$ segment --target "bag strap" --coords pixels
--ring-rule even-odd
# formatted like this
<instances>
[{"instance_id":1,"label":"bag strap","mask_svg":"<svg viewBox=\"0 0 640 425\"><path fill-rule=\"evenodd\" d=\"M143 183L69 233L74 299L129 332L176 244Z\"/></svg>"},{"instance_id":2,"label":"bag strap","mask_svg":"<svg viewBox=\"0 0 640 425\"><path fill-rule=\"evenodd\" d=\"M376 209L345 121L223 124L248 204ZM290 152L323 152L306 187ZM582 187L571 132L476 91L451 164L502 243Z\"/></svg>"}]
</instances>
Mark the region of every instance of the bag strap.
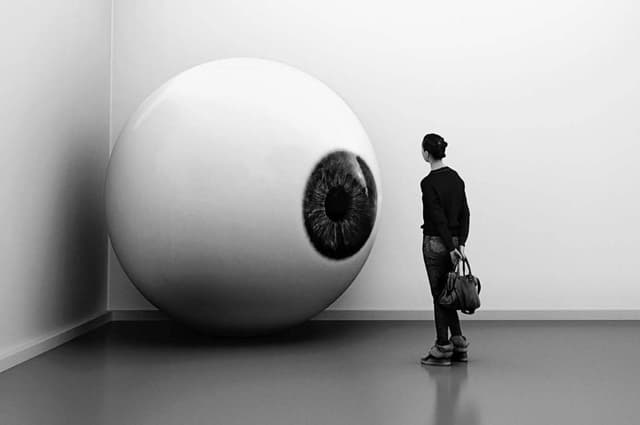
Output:
<instances>
[{"instance_id":1,"label":"bag strap","mask_svg":"<svg viewBox=\"0 0 640 425\"><path fill-rule=\"evenodd\" d=\"M471 272L471 268L468 260L466 256L464 260L459 260L457 261L453 271L457 274L459 274L460 265L462 262L462 273L463 275L472 274ZM468 268L468 274L466 270L466 269Z\"/></svg>"},{"instance_id":2,"label":"bag strap","mask_svg":"<svg viewBox=\"0 0 640 425\"><path fill-rule=\"evenodd\" d=\"M458 261L458 263L463 262L463 275L466 275L467 273L466 274L465 264L467 268L468 266L468 273L470 276L472 274L471 269L471 267L468 260L466 256L465 256L464 260L460 261Z\"/></svg>"}]
</instances>

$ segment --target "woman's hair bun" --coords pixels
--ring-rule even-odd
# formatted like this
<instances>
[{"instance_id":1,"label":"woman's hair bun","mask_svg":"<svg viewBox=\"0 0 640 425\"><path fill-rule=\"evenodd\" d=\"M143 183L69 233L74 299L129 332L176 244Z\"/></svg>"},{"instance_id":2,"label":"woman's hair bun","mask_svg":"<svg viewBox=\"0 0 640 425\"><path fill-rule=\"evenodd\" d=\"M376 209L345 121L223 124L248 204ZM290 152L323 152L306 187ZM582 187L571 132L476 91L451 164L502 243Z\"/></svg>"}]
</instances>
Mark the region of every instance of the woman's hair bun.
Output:
<instances>
[{"instance_id":1,"label":"woman's hair bun","mask_svg":"<svg viewBox=\"0 0 640 425\"><path fill-rule=\"evenodd\" d=\"M446 155L445 151L448 144L440 135L434 133L430 133L425 135L422 142L422 149L425 150L438 159L444 158Z\"/></svg>"}]
</instances>

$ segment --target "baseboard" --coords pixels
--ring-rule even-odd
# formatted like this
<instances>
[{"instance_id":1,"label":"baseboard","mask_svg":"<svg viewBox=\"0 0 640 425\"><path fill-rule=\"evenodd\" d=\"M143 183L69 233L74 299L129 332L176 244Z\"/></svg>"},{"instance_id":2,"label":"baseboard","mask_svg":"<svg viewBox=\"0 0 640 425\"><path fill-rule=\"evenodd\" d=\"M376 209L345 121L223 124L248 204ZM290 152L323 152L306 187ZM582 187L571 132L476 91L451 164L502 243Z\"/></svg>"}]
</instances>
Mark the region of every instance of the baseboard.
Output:
<instances>
[{"instance_id":1,"label":"baseboard","mask_svg":"<svg viewBox=\"0 0 640 425\"><path fill-rule=\"evenodd\" d=\"M471 315L460 314L466 320L497 320L506 321L523 320L527 321L532 320L640 320L640 310L479 310ZM433 310L326 310L315 317L314 320L372 320L395 321L433 320Z\"/></svg>"},{"instance_id":2,"label":"baseboard","mask_svg":"<svg viewBox=\"0 0 640 425\"><path fill-rule=\"evenodd\" d=\"M0 354L0 372L4 371L67 342L79 336L105 324L111 322L111 312L106 312L94 318L82 323L28 342L17 348L1 353Z\"/></svg>"},{"instance_id":3,"label":"baseboard","mask_svg":"<svg viewBox=\"0 0 640 425\"><path fill-rule=\"evenodd\" d=\"M478 310L474 315L461 315L466 320L502 320L506 321L519 320L640 320L640 310ZM433 320L433 311L429 310L325 310L311 320L378 321L412 321ZM165 314L157 310L112 310L112 321L144 321L169 320Z\"/></svg>"},{"instance_id":4,"label":"baseboard","mask_svg":"<svg viewBox=\"0 0 640 425\"><path fill-rule=\"evenodd\" d=\"M164 313L158 310L111 310L111 321L150 321L169 320L169 317Z\"/></svg>"}]
</instances>

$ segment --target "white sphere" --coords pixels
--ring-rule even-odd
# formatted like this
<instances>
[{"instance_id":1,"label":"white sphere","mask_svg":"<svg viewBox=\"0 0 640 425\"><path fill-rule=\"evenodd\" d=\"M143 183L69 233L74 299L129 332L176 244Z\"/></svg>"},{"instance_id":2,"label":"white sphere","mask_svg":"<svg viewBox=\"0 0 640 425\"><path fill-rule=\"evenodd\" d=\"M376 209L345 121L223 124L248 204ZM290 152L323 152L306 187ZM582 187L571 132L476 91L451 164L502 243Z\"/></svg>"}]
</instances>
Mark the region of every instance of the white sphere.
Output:
<instances>
[{"instance_id":1,"label":"white sphere","mask_svg":"<svg viewBox=\"0 0 640 425\"><path fill-rule=\"evenodd\" d=\"M251 58L236 58L207 62L181 73L153 92L130 118L117 140L109 163L106 186L106 207L108 227L114 250L127 276L149 301L174 318L206 330L227 333L267 331L302 322L323 310L341 295L359 273L370 252L376 234L376 215L381 203L379 171L374 151L358 118L335 92L318 80L290 66L278 62Z\"/></svg>"}]
</instances>

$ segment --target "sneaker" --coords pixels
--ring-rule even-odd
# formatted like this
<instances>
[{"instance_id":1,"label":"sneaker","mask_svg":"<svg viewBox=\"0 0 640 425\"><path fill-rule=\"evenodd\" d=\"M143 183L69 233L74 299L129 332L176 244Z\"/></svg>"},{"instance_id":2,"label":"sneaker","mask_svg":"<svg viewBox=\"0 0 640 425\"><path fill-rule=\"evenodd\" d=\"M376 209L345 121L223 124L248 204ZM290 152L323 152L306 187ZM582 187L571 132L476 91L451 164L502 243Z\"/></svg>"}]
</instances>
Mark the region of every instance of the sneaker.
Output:
<instances>
[{"instance_id":1,"label":"sneaker","mask_svg":"<svg viewBox=\"0 0 640 425\"><path fill-rule=\"evenodd\" d=\"M451 336L450 342L453 346L453 353L450 360L461 362L468 362L468 349L469 343L465 336L456 336Z\"/></svg>"},{"instance_id":2,"label":"sneaker","mask_svg":"<svg viewBox=\"0 0 640 425\"><path fill-rule=\"evenodd\" d=\"M430 349L427 355L421 359L421 364L427 365L450 366L454 347L451 341L449 344L443 345L434 344Z\"/></svg>"}]
</instances>

